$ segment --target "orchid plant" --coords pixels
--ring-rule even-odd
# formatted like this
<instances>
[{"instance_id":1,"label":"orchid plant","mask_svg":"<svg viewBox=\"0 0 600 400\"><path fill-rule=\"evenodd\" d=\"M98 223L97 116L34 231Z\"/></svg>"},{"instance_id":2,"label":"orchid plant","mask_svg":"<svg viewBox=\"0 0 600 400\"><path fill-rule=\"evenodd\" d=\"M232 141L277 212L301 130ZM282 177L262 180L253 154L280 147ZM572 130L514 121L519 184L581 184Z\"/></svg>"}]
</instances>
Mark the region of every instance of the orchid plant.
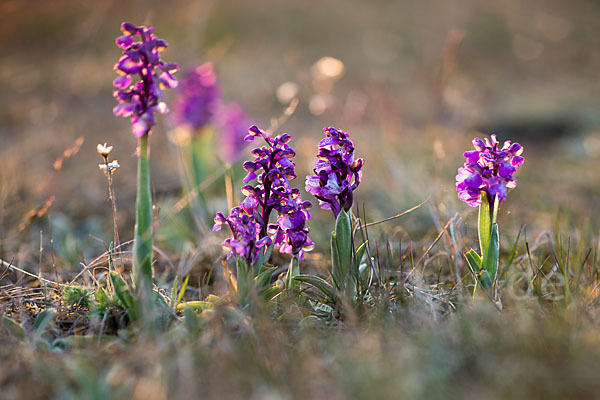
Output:
<instances>
[{"instance_id":1,"label":"orchid plant","mask_svg":"<svg viewBox=\"0 0 600 400\"><path fill-rule=\"evenodd\" d=\"M335 289L347 299L355 300L361 289L360 266L366 244L365 242L355 251L352 216L352 209L354 193L361 181L364 159L354 157L354 143L350 136L345 132L332 127L324 128L325 137L319 142L317 158L314 169L315 174L306 178L306 191L317 198L322 209L331 210L335 220L335 229L331 235L332 276ZM304 275L296 279L312 284L327 294L330 299L337 297L323 280L323 283L315 277Z\"/></svg>"},{"instance_id":2,"label":"orchid plant","mask_svg":"<svg viewBox=\"0 0 600 400\"><path fill-rule=\"evenodd\" d=\"M459 199L472 207L479 207L478 233L480 248L479 255L474 249L470 249L465 255L469 266L478 283L490 293L497 281L498 275L499 251L499 238L497 218L500 203L506 200L508 190L516 187L517 181L513 175L524 160L522 156L523 148L520 144L505 141L501 148L495 134L489 139L473 138L474 150L465 152L466 160L463 167L459 168L456 178L456 187Z\"/></svg>"},{"instance_id":3,"label":"orchid plant","mask_svg":"<svg viewBox=\"0 0 600 400\"><path fill-rule=\"evenodd\" d=\"M246 185L242 187L242 192L246 197L240 204L232 209L228 217L219 212L215 215L213 231L219 231L224 224L229 228L232 235L223 242L223 246L228 252L228 259L232 256L236 258L237 276L237 291L240 304L246 304L252 281L257 283L258 290L264 290L275 269L266 267L274 246L278 247L280 252L291 254L292 258L287 273L286 284L289 288L297 283L291 279L299 273L299 263L303 260L305 252L314 249L314 244L309 237L309 227L305 224L310 217L311 202L303 200L298 189L291 187L290 181L296 179L295 166L292 160L297 153L288 145L292 137L288 134L282 134L275 137L254 125L249 128L245 141L252 141L258 138L263 139L266 145L257 147L252 150L253 160L244 162L243 166L247 173L243 181ZM271 215L276 212L276 223L270 223Z\"/></svg>"},{"instance_id":4,"label":"orchid plant","mask_svg":"<svg viewBox=\"0 0 600 400\"><path fill-rule=\"evenodd\" d=\"M136 219L133 250L133 270L137 294L148 297L152 290L152 253L153 249L152 202L150 189L149 152L148 140L155 122L154 112L165 113L169 110L163 100L163 89L176 87L178 82L172 75L178 68L176 64L163 62L159 53L167 48L167 43L155 35L153 27L137 26L127 22L121 25L122 35L116 39L116 45L123 50L123 54L113 68L120 75L113 82L115 89L113 93L118 102L112 112L117 116L130 117L133 133L138 139L138 175L136 205Z\"/></svg>"}]
</instances>

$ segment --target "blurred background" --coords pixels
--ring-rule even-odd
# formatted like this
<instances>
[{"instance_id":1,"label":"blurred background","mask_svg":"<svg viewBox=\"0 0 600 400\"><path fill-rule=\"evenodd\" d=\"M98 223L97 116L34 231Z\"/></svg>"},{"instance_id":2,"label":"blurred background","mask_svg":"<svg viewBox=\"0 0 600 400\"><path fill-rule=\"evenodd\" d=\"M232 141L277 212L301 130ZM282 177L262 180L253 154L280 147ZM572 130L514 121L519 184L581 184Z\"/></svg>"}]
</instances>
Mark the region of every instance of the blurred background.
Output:
<instances>
[{"instance_id":1,"label":"blurred background","mask_svg":"<svg viewBox=\"0 0 600 400\"><path fill-rule=\"evenodd\" d=\"M510 1L482 2L474 0L427 1L308 1L304 0L157 1L1 0L0 5L0 88L0 258L37 266L40 240L46 244L52 232L55 250L74 265L102 251L112 235L111 211L105 176L98 170L97 144L107 142L115 147L113 155L121 164L114 181L122 240L132 237L135 194L135 138L126 119L113 117L112 81L116 75L112 68L121 52L113 43L122 21L154 26L156 34L170 44L162 58L179 64L183 72L206 61L213 61L225 101L241 103L250 121L267 129L297 98L297 106L276 131L293 135L292 145L297 151L298 187L304 187L303 177L310 172L323 127L331 125L348 131L355 140L357 156L365 157L364 178L357 195L358 204L364 204L370 221L396 214L432 196L431 205L387 227L425 236L440 222L470 210L456 199L454 176L473 137L493 134L525 145L525 162L517 174L519 185L502 207L500 218L516 230L523 224L536 233L548 229L559 212L593 230L599 221L594 211L600 203L600 35L600 3L593 1ZM181 196L177 165L167 140L170 118L161 118L151 137L152 178L158 214L170 212L168 199ZM317 239L330 231L331 215L314 207L312 229ZM212 207L226 212L226 202L217 200ZM175 93L166 93L168 102Z\"/></svg>"}]
</instances>

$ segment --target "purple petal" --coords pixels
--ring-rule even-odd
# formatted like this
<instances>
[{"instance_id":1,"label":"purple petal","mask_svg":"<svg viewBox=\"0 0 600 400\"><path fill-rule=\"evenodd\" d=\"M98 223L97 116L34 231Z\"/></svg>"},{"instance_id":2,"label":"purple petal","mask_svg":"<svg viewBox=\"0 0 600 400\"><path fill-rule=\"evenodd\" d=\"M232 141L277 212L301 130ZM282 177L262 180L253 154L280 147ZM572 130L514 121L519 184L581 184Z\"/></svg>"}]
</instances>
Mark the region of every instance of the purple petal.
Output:
<instances>
[{"instance_id":1,"label":"purple petal","mask_svg":"<svg viewBox=\"0 0 600 400\"><path fill-rule=\"evenodd\" d=\"M116 78L115 78L113 82L113 86L114 86L121 89L125 89L130 86L132 82L132 78L128 75L122 75Z\"/></svg>"},{"instance_id":2,"label":"purple petal","mask_svg":"<svg viewBox=\"0 0 600 400\"><path fill-rule=\"evenodd\" d=\"M523 157L519 156L513 156L511 160L511 164L515 167L517 167L521 165L523 163L524 159Z\"/></svg>"},{"instance_id":3,"label":"purple petal","mask_svg":"<svg viewBox=\"0 0 600 400\"><path fill-rule=\"evenodd\" d=\"M523 151L523 147L518 143L513 143L509 149L509 152L513 154L515 156L519 156Z\"/></svg>"},{"instance_id":4,"label":"purple petal","mask_svg":"<svg viewBox=\"0 0 600 400\"><path fill-rule=\"evenodd\" d=\"M113 108L113 113L115 116L119 116L126 117L131 116L133 111L133 105L129 103L119 103L118 105Z\"/></svg>"},{"instance_id":5,"label":"purple petal","mask_svg":"<svg viewBox=\"0 0 600 400\"><path fill-rule=\"evenodd\" d=\"M140 29L136 26L128 22L123 22L121 25L121 31L125 34L133 35L138 34L138 33Z\"/></svg>"},{"instance_id":6,"label":"purple petal","mask_svg":"<svg viewBox=\"0 0 600 400\"><path fill-rule=\"evenodd\" d=\"M117 46L123 49L126 49L130 47L133 43L133 37L129 35L123 35L116 38L115 42Z\"/></svg>"},{"instance_id":7,"label":"purple petal","mask_svg":"<svg viewBox=\"0 0 600 400\"><path fill-rule=\"evenodd\" d=\"M150 132L150 126L146 120L142 118L138 118L132 125L132 130L135 136L140 137L144 136L145 134Z\"/></svg>"},{"instance_id":8,"label":"purple petal","mask_svg":"<svg viewBox=\"0 0 600 400\"><path fill-rule=\"evenodd\" d=\"M480 154L480 152L476 150L472 151L468 151L464 153L464 155L467 159L467 161L468 163L477 162L479 158Z\"/></svg>"},{"instance_id":9,"label":"purple petal","mask_svg":"<svg viewBox=\"0 0 600 400\"><path fill-rule=\"evenodd\" d=\"M506 186L502 183L501 182L491 186L488 191L490 194L499 196L498 197L499 201L505 201L507 196L507 190Z\"/></svg>"},{"instance_id":10,"label":"purple petal","mask_svg":"<svg viewBox=\"0 0 600 400\"><path fill-rule=\"evenodd\" d=\"M472 142L475 149L479 151L483 151L486 146L484 142L484 141L479 138L474 138Z\"/></svg>"},{"instance_id":11,"label":"purple petal","mask_svg":"<svg viewBox=\"0 0 600 400\"><path fill-rule=\"evenodd\" d=\"M516 169L511 163L507 161L503 161L500 165L498 169L498 175L504 178L508 178L512 176L512 175L516 170Z\"/></svg>"},{"instance_id":12,"label":"purple petal","mask_svg":"<svg viewBox=\"0 0 600 400\"><path fill-rule=\"evenodd\" d=\"M255 179L257 175L256 174L255 172L249 172L243 180L244 183L247 183Z\"/></svg>"},{"instance_id":13,"label":"purple petal","mask_svg":"<svg viewBox=\"0 0 600 400\"><path fill-rule=\"evenodd\" d=\"M163 73L159 77L161 81L165 86L170 88L174 88L178 86L178 81L168 72L161 72Z\"/></svg>"},{"instance_id":14,"label":"purple petal","mask_svg":"<svg viewBox=\"0 0 600 400\"><path fill-rule=\"evenodd\" d=\"M123 56L119 61L116 66L116 70L117 69L127 74L136 74L140 72L141 68L142 67L140 62L135 62L132 58L127 56Z\"/></svg>"}]
</instances>

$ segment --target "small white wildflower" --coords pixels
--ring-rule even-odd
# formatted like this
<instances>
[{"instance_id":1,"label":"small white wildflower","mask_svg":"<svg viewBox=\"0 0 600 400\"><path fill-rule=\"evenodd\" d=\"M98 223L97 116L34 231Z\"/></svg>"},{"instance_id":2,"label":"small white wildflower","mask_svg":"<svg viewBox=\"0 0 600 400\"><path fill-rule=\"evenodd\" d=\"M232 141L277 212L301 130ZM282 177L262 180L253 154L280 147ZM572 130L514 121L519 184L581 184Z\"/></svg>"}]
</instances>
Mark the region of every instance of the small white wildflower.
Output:
<instances>
[{"instance_id":1,"label":"small white wildflower","mask_svg":"<svg viewBox=\"0 0 600 400\"><path fill-rule=\"evenodd\" d=\"M99 164L99 169L106 173L108 171L113 172L111 171L115 170L120 167L120 166L117 160L114 160L107 164Z\"/></svg>"},{"instance_id":2,"label":"small white wildflower","mask_svg":"<svg viewBox=\"0 0 600 400\"><path fill-rule=\"evenodd\" d=\"M107 143L102 144L98 144L97 147L97 153L104 157L108 157L108 155L112 152L113 148L113 146L107 146Z\"/></svg>"}]
</instances>

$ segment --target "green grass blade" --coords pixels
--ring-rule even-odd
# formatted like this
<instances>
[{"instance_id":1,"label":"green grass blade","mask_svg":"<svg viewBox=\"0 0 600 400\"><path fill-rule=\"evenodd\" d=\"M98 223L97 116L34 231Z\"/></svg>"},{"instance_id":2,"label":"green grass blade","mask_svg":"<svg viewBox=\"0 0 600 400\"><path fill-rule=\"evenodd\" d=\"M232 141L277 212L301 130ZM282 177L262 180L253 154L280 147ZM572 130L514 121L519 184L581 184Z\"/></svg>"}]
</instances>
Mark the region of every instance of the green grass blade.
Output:
<instances>
[{"instance_id":1,"label":"green grass blade","mask_svg":"<svg viewBox=\"0 0 600 400\"><path fill-rule=\"evenodd\" d=\"M179 304L183 298L186 289L189 282L189 274L185 279L179 292L179 294L177 298L176 304Z\"/></svg>"}]
</instances>

